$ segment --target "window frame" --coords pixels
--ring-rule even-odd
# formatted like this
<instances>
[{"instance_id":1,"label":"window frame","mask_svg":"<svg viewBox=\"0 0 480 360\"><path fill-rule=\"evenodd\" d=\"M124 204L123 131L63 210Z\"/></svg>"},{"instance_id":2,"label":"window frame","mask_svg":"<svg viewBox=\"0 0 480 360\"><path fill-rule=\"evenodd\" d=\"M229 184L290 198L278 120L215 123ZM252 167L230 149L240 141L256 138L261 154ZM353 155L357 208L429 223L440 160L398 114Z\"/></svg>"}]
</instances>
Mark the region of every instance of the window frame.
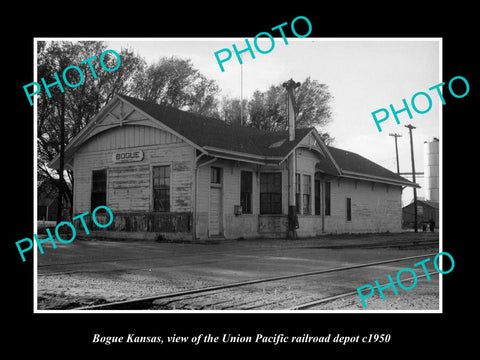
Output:
<instances>
[{"instance_id":1,"label":"window frame","mask_svg":"<svg viewBox=\"0 0 480 360\"><path fill-rule=\"evenodd\" d=\"M223 180L223 168L219 167L211 166L210 169L210 185L213 186L222 186Z\"/></svg>"},{"instance_id":2,"label":"window frame","mask_svg":"<svg viewBox=\"0 0 480 360\"><path fill-rule=\"evenodd\" d=\"M151 166L152 178L152 212L171 212L171 192L172 172L172 168L171 164L156 164ZM164 184L156 185L155 182L155 168L169 168L168 180L168 184ZM166 190L167 194L164 198L168 199L168 208L161 208L157 209L156 206L157 202L156 201L156 191L160 191L160 193ZM165 179L168 177L164 176L159 179Z\"/></svg>"},{"instance_id":3,"label":"window frame","mask_svg":"<svg viewBox=\"0 0 480 360\"><path fill-rule=\"evenodd\" d=\"M325 182L324 183L324 215L327 216L331 216L331 182L327 181Z\"/></svg>"},{"instance_id":4,"label":"window frame","mask_svg":"<svg viewBox=\"0 0 480 360\"><path fill-rule=\"evenodd\" d=\"M253 182L253 172L246 170L241 170L240 177L240 204L242 208L242 213L247 214L252 214L253 212L252 204ZM245 179L244 176L250 177L249 179Z\"/></svg>"},{"instance_id":5,"label":"window frame","mask_svg":"<svg viewBox=\"0 0 480 360\"><path fill-rule=\"evenodd\" d=\"M303 174L302 178L302 214L305 215L310 215L312 214L311 205L311 197L312 191L311 187L312 183L312 176L309 174ZM307 182L304 180L308 179L308 181Z\"/></svg>"},{"instance_id":6,"label":"window frame","mask_svg":"<svg viewBox=\"0 0 480 360\"><path fill-rule=\"evenodd\" d=\"M302 206L302 178L300 173L296 173L295 176L295 188L296 186L295 193L295 210L297 214L301 214Z\"/></svg>"},{"instance_id":7,"label":"window frame","mask_svg":"<svg viewBox=\"0 0 480 360\"><path fill-rule=\"evenodd\" d=\"M102 205L107 206L108 181L108 172L106 167L101 169L92 170L91 175L91 188L90 203L91 211L95 210L95 208ZM99 184L99 180L95 181L95 175L100 173L105 173L104 180L104 187L103 191L99 191L95 189L95 183ZM99 201L96 198L99 194L103 194L104 201ZM98 211L104 211L102 208ZM95 200L94 199L95 196Z\"/></svg>"},{"instance_id":8,"label":"window frame","mask_svg":"<svg viewBox=\"0 0 480 360\"><path fill-rule=\"evenodd\" d=\"M282 199L283 195L282 186L283 179L282 172L261 172L260 175L260 189L259 193L260 201L260 209L259 211L261 215L279 215L283 213ZM266 186L268 191L263 191L262 186L266 184L261 182L265 177L269 178L270 177L274 178L278 177L279 182L278 189L271 189L271 187L275 187L275 181L271 183L267 182ZM267 201L267 204L264 202ZM278 191L271 191L276 190Z\"/></svg>"},{"instance_id":9,"label":"window frame","mask_svg":"<svg viewBox=\"0 0 480 360\"><path fill-rule=\"evenodd\" d=\"M352 198L348 197L346 199L346 221L348 222L352 221L352 204L351 199Z\"/></svg>"}]
</instances>

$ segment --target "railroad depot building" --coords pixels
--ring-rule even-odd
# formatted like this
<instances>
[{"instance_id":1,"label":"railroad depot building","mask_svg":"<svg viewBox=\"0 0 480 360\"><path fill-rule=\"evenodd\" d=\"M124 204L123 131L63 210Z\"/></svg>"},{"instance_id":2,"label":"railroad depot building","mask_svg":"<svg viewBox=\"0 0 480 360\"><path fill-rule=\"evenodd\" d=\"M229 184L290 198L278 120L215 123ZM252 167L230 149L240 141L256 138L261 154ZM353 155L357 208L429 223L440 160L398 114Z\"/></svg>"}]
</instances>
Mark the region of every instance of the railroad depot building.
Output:
<instances>
[{"instance_id":1,"label":"railroad depot building","mask_svg":"<svg viewBox=\"0 0 480 360\"><path fill-rule=\"evenodd\" d=\"M215 238L239 239L244 238L287 237L289 207L295 206L298 217L297 237L309 237L329 233L401 231L402 219L401 195L403 187L417 185L357 154L325 145L315 128L295 128L291 120L288 131L268 132L248 127L227 124L223 121L143 101L117 94L68 145L65 151L65 165L74 171L74 187L73 216L89 212L85 219L90 230L95 227L91 222L90 213L99 205L108 205L114 216L113 224L95 234L102 236L124 238L205 240ZM58 156L49 165L52 169L59 166ZM84 229L80 223L75 228Z\"/></svg>"}]
</instances>

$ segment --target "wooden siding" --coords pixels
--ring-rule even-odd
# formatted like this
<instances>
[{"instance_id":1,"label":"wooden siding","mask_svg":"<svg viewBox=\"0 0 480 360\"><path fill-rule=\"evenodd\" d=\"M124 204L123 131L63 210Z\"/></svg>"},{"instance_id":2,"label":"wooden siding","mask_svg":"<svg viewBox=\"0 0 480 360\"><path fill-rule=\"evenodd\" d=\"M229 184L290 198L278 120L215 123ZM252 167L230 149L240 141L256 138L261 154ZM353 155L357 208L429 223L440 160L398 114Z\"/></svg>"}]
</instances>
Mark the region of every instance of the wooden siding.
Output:
<instances>
[{"instance_id":1,"label":"wooden siding","mask_svg":"<svg viewBox=\"0 0 480 360\"><path fill-rule=\"evenodd\" d=\"M170 182L171 212L191 212L193 154L192 147L173 135L156 128L134 125L127 125L108 130L89 139L75 155L74 160L75 188L74 214L90 211L91 177L92 170L101 169L107 169L107 204L113 212L138 211L152 211L152 166L159 165L170 165L172 169ZM133 148L142 150L144 154L143 160L139 162L121 163L113 163L112 157L115 150Z\"/></svg>"},{"instance_id":2,"label":"wooden siding","mask_svg":"<svg viewBox=\"0 0 480 360\"><path fill-rule=\"evenodd\" d=\"M134 147L139 147L153 145L162 145L178 143L182 143L182 140L170 133L155 128L138 125L124 125L107 130L100 133L87 141L82 147L81 151L84 153L94 151L104 151Z\"/></svg>"},{"instance_id":3,"label":"wooden siding","mask_svg":"<svg viewBox=\"0 0 480 360\"><path fill-rule=\"evenodd\" d=\"M112 224L102 230L109 232L115 231L126 232L144 232L167 233L178 233L187 234L191 231L192 223L192 216L190 212L186 213L162 213L158 212L138 213L120 213L116 212L114 216ZM88 229L95 231L101 230L93 221L91 214L83 217ZM97 222L101 224L106 224L110 219L108 214L95 213L95 217ZM83 229L83 225L79 222L81 221L77 219L75 225L77 229Z\"/></svg>"}]
</instances>

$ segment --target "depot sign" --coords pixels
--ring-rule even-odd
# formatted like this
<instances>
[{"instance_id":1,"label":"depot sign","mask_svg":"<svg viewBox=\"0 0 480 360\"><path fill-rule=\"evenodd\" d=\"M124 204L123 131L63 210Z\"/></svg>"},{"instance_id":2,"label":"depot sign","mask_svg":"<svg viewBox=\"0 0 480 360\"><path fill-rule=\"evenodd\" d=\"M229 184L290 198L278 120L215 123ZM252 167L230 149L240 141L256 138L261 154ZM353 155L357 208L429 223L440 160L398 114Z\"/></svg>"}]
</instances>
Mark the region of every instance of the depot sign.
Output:
<instances>
[{"instance_id":1,"label":"depot sign","mask_svg":"<svg viewBox=\"0 0 480 360\"><path fill-rule=\"evenodd\" d=\"M131 162L135 162L142 161L144 156L143 151L141 150L128 150L130 151L126 151L114 152L112 155L112 161L115 163Z\"/></svg>"}]
</instances>

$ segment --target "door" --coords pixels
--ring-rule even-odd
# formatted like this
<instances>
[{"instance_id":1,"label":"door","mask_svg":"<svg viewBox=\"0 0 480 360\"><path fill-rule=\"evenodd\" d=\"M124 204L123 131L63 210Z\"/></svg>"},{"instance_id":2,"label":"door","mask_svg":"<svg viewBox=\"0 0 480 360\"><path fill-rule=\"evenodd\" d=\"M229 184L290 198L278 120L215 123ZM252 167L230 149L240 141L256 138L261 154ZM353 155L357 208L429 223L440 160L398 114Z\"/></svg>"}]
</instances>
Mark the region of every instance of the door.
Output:
<instances>
[{"instance_id":1,"label":"door","mask_svg":"<svg viewBox=\"0 0 480 360\"><path fill-rule=\"evenodd\" d=\"M221 235L221 188L215 187L210 187L210 198L209 221L209 235L212 236Z\"/></svg>"}]
</instances>

